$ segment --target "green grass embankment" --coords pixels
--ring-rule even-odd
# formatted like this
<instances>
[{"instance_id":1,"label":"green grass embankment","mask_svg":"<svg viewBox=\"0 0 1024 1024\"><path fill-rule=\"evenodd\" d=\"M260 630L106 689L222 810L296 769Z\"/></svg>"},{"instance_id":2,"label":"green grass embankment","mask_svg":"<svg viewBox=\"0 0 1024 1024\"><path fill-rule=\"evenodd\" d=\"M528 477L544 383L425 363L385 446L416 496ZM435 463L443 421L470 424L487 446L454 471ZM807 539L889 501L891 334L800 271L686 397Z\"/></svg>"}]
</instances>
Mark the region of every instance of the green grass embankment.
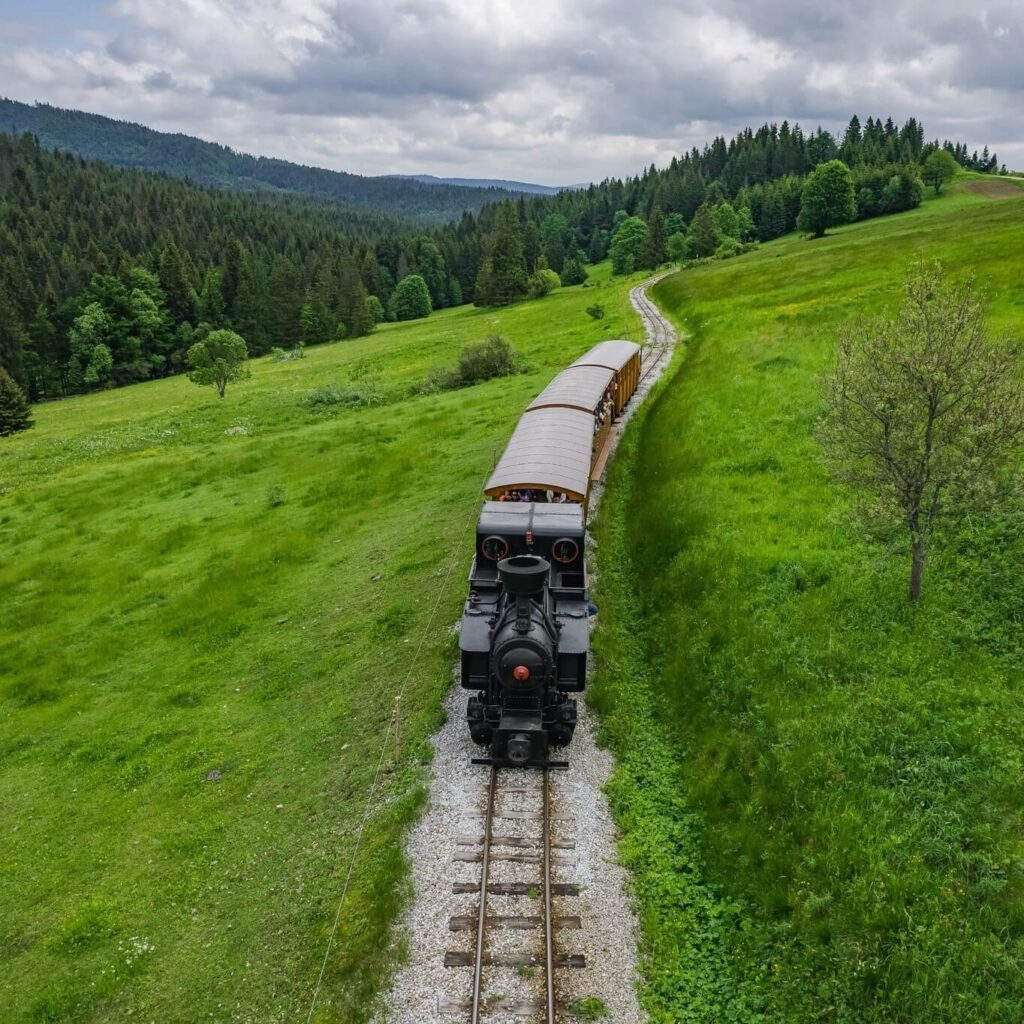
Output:
<instances>
[{"instance_id":1,"label":"green grass embankment","mask_svg":"<svg viewBox=\"0 0 1024 1024\"><path fill-rule=\"evenodd\" d=\"M301 362L255 362L252 379L230 386L225 401L179 377L35 408L36 428L0 443L0 792L4 828L0 909L0 1017L4 1022L291 1021L305 1020L397 692L404 685L398 743L391 740L317 1006L316 1021L362 1021L393 964L388 930L406 894L401 838L422 797L428 733L437 726L454 652L450 627L459 612L482 482L525 406L558 370L606 336L636 336L624 282L608 283L607 266L592 271L599 288L572 288L498 312L461 307L415 323L384 326L372 337L309 350ZM530 373L453 392L410 398L409 389L432 369L453 364L464 343L503 333L530 363ZM386 405L317 413L302 403L308 391L325 386L376 390ZM597 300L609 314L595 323L583 311Z\"/></svg>"},{"instance_id":2,"label":"green grass embankment","mask_svg":"<svg viewBox=\"0 0 1024 1024\"><path fill-rule=\"evenodd\" d=\"M599 673L594 692L620 763L612 788L645 932L644 997L654 1021L993 1022L1018 1023L1024 1003L1024 778L1020 737L1024 731L1024 525L1020 516L994 521L975 517L953 524L929 562L921 607L906 603L907 555L863 540L849 522L849 495L834 485L820 464L812 432L819 406L816 377L826 366L839 325L897 303L907 264L917 256L938 257L956 276L976 270L979 287L991 297L991 327L1024 337L1024 197L996 201L959 189L908 214L852 225L815 242L791 236L734 260L694 268L665 279L654 294L688 335L687 354L626 440L596 527L600 553Z\"/></svg>"}]
</instances>

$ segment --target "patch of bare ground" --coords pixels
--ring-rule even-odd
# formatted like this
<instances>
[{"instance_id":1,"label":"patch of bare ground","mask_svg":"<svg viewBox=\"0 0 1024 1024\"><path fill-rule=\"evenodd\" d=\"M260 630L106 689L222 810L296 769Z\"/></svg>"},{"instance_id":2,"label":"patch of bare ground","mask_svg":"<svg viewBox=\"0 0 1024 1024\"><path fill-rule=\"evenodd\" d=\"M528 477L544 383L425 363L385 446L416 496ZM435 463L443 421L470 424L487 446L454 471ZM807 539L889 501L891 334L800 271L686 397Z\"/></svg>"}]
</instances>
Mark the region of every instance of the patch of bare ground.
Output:
<instances>
[{"instance_id":1,"label":"patch of bare ground","mask_svg":"<svg viewBox=\"0 0 1024 1024\"><path fill-rule=\"evenodd\" d=\"M986 180L972 180L965 183L964 188L968 191L992 199L1024 198L1024 191L1017 182L999 178L994 178Z\"/></svg>"}]
</instances>

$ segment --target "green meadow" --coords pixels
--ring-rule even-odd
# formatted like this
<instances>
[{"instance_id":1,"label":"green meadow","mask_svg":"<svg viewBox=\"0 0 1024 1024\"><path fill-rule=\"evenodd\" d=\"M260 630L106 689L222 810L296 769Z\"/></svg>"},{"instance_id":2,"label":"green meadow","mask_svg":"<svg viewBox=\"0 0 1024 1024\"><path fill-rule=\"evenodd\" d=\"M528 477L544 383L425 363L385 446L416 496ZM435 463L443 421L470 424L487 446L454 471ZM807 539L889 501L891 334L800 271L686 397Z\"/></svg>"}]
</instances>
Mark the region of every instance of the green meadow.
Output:
<instances>
[{"instance_id":1,"label":"green meadow","mask_svg":"<svg viewBox=\"0 0 1024 1024\"><path fill-rule=\"evenodd\" d=\"M0 869L0 1019L5 1022L294 1021L307 1018L364 814L369 814L312 1019L362 1022L396 959L389 928L408 894L401 836L423 799L429 733L438 726L456 648L451 628L460 608L483 481L525 406L552 375L600 339L639 336L625 281L609 282L607 266L592 269L592 283L498 312L461 307L415 323L384 325L372 337L311 349L300 362L254 362L250 379L229 386L225 400L179 377L36 407L34 429L0 443L0 802L4 835ZM411 389L432 370L453 364L463 346L495 332L505 335L529 365L526 373L457 391L414 396ZM308 394L328 387L370 404L308 406ZM597 300L608 314L595 322L583 310Z\"/></svg>"},{"instance_id":2,"label":"green meadow","mask_svg":"<svg viewBox=\"0 0 1024 1024\"><path fill-rule=\"evenodd\" d=\"M687 334L686 351L626 437L597 526L601 563L597 699L606 737L621 759L611 789L645 935L643 998L654 1022L812 1021L933 1024L1020 1021L1024 997L1024 575L1024 515L964 518L945 529L928 564L921 607L906 602L908 553L866 540L850 519L851 495L831 482L812 436L819 406L817 377L827 365L839 325L895 305L907 267L917 257L940 258L955 277L973 272L990 302L990 327L1024 340L1024 191L981 194L967 177L952 192L909 213L847 226L816 242L790 235L741 257L687 269L662 281L653 294Z\"/></svg>"}]
</instances>

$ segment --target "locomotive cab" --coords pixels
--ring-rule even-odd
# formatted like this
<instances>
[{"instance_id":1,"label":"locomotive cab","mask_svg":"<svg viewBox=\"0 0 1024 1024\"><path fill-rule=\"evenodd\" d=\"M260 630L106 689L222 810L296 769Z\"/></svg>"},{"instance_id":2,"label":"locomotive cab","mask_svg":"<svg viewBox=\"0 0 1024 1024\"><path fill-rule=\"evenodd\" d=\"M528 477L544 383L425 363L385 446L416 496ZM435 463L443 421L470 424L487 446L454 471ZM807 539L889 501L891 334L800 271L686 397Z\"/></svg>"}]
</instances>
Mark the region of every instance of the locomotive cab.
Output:
<instances>
[{"instance_id":1,"label":"locomotive cab","mask_svg":"<svg viewBox=\"0 0 1024 1024\"><path fill-rule=\"evenodd\" d=\"M475 557L469 579L470 591L464 610L460 636L462 687L475 693L468 701L467 718L473 740L489 748L490 763L521 765L549 765L549 749L569 744L576 724L576 702L568 695L584 690L589 633L583 510L579 505L486 502L478 522Z\"/></svg>"}]
</instances>

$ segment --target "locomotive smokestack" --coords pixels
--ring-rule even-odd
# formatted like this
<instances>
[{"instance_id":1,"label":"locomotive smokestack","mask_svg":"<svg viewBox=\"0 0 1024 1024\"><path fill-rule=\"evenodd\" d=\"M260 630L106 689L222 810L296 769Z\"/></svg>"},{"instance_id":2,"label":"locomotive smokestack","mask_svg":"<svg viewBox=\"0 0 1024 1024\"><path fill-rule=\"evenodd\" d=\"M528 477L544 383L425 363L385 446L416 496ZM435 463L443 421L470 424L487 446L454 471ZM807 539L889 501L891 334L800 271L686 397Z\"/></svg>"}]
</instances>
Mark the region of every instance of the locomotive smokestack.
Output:
<instances>
[{"instance_id":1,"label":"locomotive smokestack","mask_svg":"<svg viewBox=\"0 0 1024 1024\"><path fill-rule=\"evenodd\" d=\"M523 634L530 631L530 603L532 597L543 591L550 569L550 563L542 557L534 555L518 555L500 561L497 566L500 580L507 594L515 597L516 605L516 631Z\"/></svg>"},{"instance_id":2,"label":"locomotive smokestack","mask_svg":"<svg viewBox=\"0 0 1024 1024\"><path fill-rule=\"evenodd\" d=\"M531 596L539 592L543 589L550 570L550 563L542 557L534 555L518 555L500 561L497 566L500 579L506 592L510 594Z\"/></svg>"}]
</instances>

